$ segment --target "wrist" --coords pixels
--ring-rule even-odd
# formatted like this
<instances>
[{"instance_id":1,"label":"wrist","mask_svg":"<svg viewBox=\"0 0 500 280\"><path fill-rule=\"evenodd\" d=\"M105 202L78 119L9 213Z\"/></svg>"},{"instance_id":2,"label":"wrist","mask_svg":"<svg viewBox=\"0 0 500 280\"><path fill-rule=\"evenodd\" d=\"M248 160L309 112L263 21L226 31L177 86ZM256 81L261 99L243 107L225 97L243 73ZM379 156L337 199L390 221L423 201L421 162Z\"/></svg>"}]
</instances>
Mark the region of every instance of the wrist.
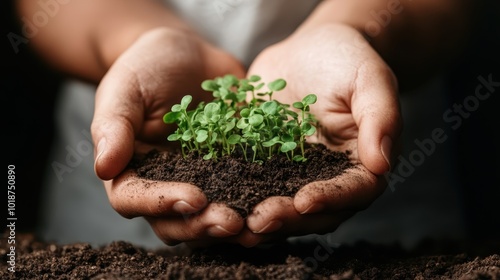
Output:
<instances>
[{"instance_id":1,"label":"wrist","mask_svg":"<svg viewBox=\"0 0 500 280\"><path fill-rule=\"evenodd\" d=\"M142 25L138 25L120 28L121 29L108 34L102 33L96 36L94 44L99 65L103 73L107 72L117 59L119 57L129 48L140 40L143 40L149 37L156 36L161 33L166 37L171 37L173 41L180 36L185 37L187 36L198 37L194 32L186 28L173 27L158 25L149 25L146 24Z\"/></svg>"},{"instance_id":2,"label":"wrist","mask_svg":"<svg viewBox=\"0 0 500 280\"><path fill-rule=\"evenodd\" d=\"M120 55L125 51L141 37L151 31L162 28L174 32L182 32L188 34L195 35L195 32L182 20L165 6L157 1L146 0L134 1L113 1L100 1L99 9L94 9L93 20L88 29L89 48L93 49L95 61L100 73L97 77L97 83Z\"/></svg>"},{"instance_id":3,"label":"wrist","mask_svg":"<svg viewBox=\"0 0 500 280\"><path fill-rule=\"evenodd\" d=\"M326 25L344 25L355 29L364 35L365 35L364 24L367 20L367 14L365 7L368 5L359 5L356 0L342 1L344 0L327 0L320 3L310 16L304 22L297 30L297 32L306 31L310 29L314 29Z\"/></svg>"}]
</instances>

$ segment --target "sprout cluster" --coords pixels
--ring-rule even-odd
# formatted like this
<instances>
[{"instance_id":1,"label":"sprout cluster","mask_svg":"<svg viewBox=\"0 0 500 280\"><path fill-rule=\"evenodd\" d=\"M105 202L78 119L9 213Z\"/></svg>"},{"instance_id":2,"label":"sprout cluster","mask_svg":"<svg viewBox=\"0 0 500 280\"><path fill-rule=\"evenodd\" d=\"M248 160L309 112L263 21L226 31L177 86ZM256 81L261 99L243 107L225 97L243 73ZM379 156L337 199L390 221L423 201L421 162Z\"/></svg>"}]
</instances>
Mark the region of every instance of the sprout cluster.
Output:
<instances>
[{"instance_id":1,"label":"sprout cluster","mask_svg":"<svg viewBox=\"0 0 500 280\"><path fill-rule=\"evenodd\" d=\"M309 94L300 101L291 104L296 110L291 109L289 104L283 104L273 98L273 93L282 90L286 87L286 81L281 78L267 84L268 91L261 91L265 84L261 82L261 77L254 75L246 79L239 79L231 74L211 80L206 80L200 85L204 90L212 93L214 98L210 103L201 102L194 110L187 110L192 100L192 95L185 95L179 104L172 105L171 111L162 116L165 124L176 123L178 127L174 133L168 136L168 141L180 141L184 157L190 152L199 153L205 160L214 159L240 151L247 161L261 163L275 155L283 153L291 160L299 162L307 161L304 155L305 138L316 133L317 120L310 112L310 106L316 102L317 98L315 94Z\"/></svg>"}]
</instances>

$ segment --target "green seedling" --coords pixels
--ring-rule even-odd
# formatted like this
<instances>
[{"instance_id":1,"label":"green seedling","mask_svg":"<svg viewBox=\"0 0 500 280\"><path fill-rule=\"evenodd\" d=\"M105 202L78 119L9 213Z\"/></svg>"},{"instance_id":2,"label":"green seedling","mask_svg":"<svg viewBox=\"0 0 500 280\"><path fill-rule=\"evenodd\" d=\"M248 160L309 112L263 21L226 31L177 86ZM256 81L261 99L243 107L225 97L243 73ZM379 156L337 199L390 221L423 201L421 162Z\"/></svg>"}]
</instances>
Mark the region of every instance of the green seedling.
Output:
<instances>
[{"instance_id":1,"label":"green seedling","mask_svg":"<svg viewBox=\"0 0 500 280\"><path fill-rule=\"evenodd\" d=\"M255 75L248 78L239 79L232 75L227 75L211 80L205 80L201 85L202 89L213 94L213 100L207 103L201 102L195 109L187 110L193 98L189 95L184 96L179 104L172 105L171 111L163 116L164 123L169 124L177 123L177 130L167 137L168 141L180 141L182 153L184 157L189 153L197 153L207 160L211 159L216 160L220 157L240 152L247 161L261 163L275 155L284 154L291 160L298 162L306 161L304 146L307 137L314 135L317 131L317 120L310 112L310 106L317 102L317 96L313 94L306 95L301 101L295 102L291 105L281 103L273 98L273 94L284 89L288 83L282 79L277 79L267 84L267 90L262 91L265 85L259 76Z\"/></svg>"}]
</instances>

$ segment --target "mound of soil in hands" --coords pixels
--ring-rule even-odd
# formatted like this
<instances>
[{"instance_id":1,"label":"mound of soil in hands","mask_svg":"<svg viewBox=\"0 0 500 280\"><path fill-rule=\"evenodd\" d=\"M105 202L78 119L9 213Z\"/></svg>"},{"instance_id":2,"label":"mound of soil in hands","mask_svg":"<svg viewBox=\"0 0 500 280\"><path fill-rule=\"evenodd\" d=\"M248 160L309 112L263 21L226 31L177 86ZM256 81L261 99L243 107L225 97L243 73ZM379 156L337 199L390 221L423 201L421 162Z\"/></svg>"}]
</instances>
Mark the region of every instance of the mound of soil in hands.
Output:
<instances>
[{"instance_id":1,"label":"mound of soil in hands","mask_svg":"<svg viewBox=\"0 0 500 280\"><path fill-rule=\"evenodd\" d=\"M151 151L141 159L134 159L129 166L135 169L140 177L157 181L185 182L193 184L202 189L210 202L224 203L239 213L242 217L246 217L252 210L254 206L266 198L273 196L293 196L301 187L313 181L327 180L335 177L354 166L349 160L349 151L345 152L331 151L321 144L307 145L305 151L306 162L294 162L290 160L283 154L271 158L260 164L246 161L242 155L236 154L219 158L215 160L204 160L201 156L191 153L185 158L179 153L160 152L156 150Z\"/></svg>"},{"instance_id":2,"label":"mound of soil in hands","mask_svg":"<svg viewBox=\"0 0 500 280\"><path fill-rule=\"evenodd\" d=\"M460 253L462 243L447 243L447 250L434 241L424 243L412 252L406 251L396 244L380 246L361 242L352 246L333 246L317 239L312 242L302 243L277 243L265 247L245 248L234 245L224 245L193 251L186 255L176 253L170 247L156 250L146 250L126 242L117 241L96 249L85 243L61 245L36 241L31 234L17 234L16 245L15 272L10 272L8 261L9 245L3 241L0 250L2 261L0 265L0 279L122 279L126 280L143 279L198 279L202 280L215 279L285 279L290 280L314 279L318 280L353 279L500 279L500 255L491 252L491 244L482 244L481 250L464 251Z\"/></svg>"}]
</instances>

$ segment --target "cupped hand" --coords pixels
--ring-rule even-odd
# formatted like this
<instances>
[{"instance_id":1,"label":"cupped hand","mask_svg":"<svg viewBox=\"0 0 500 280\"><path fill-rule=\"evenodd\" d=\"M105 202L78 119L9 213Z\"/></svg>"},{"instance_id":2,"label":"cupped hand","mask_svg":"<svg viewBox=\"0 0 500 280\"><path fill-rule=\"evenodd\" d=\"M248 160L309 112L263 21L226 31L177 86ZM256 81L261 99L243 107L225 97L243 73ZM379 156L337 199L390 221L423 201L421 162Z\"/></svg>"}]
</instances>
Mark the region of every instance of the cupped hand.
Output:
<instances>
[{"instance_id":1,"label":"cupped hand","mask_svg":"<svg viewBox=\"0 0 500 280\"><path fill-rule=\"evenodd\" d=\"M311 111L320 122L319 134L307 141L324 143L331 150L352 151L351 160L356 166L340 176L327 181L316 181L305 186L293 197L271 197L257 205L252 214L247 218L245 230L231 239L246 246L252 246L271 239L315 233L332 232L343 222L359 211L365 209L384 191L386 184L383 174L391 169L391 155L397 143L402 127L396 78L390 68L357 30L343 25L332 24L298 31L285 40L267 48L256 58L249 70L248 75L256 74L261 76L266 83L280 77L289 82L284 90L272 96L284 103L290 104L301 99L308 94L313 93L317 95L317 103L311 106Z\"/></svg>"},{"instance_id":2,"label":"cupped hand","mask_svg":"<svg viewBox=\"0 0 500 280\"><path fill-rule=\"evenodd\" d=\"M175 128L166 126L162 120L163 115L186 94L193 95L193 106L204 100L212 100L211 94L202 90L200 85L203 80L231 73L239 77L244 77L244 70L236 59L204 41L196 35L167 28L157 28L142 35L113 64L98 86L95 99L95 111L91 127L92 135L95 144L95 171L98 177L103 180L111 206L121 215L128 218L141 216L146 218L160 239L169 244L205 238L224 237L238 233L245 224L233 210L223 206L214 204L207 205L207 200L199 188L192 185L167 182L154 182L141 180L130 171L125 171L127 165L135 154L143 153L152 147L168 149L166 137Z\"/></svg>"}]
</instances>

